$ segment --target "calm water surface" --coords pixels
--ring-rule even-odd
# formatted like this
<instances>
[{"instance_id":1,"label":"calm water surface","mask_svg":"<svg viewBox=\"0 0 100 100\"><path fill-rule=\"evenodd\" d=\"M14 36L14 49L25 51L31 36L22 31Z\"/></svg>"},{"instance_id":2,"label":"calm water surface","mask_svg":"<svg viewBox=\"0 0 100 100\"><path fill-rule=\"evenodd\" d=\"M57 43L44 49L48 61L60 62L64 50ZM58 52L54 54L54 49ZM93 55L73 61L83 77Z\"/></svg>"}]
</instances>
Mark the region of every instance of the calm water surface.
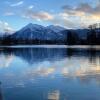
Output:
<instances>
[{"instance_id":1,"label":"calm water surface","mask_svg":"<svg viewBox=\"0 0 100 100\"><path fill-rule=\"evenodd\" d=\"M98 48L89 48L91 47L78 48L58 47L58 48L53 46L51 49L51 47L47 47L45 46L44 48L40 47L29 47L25 48L15 47L0 48L0 100L100 100L100 49Z\"/></svg>"}]
</instances>

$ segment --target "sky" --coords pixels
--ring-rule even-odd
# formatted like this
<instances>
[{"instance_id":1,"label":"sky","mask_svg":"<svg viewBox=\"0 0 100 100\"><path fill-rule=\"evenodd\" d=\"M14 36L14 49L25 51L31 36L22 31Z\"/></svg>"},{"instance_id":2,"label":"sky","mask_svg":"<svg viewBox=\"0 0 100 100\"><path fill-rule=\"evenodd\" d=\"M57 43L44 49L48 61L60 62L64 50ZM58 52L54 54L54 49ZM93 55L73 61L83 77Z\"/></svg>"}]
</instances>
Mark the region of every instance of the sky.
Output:
<instances>
[{"instance_id":1,"label":"sky","mask_svg":"<svg viewBox=\"0 0 100 100\"><path fill-rule=\"evenodd\" d=\"M88 25L96 23L99 23L100 19L100 0L0 0L0 31L16 31L20 29L26 25L30 23L44 25L42 26L57 25L62 26L66 28L73 28L75 29L80 28L84 28L88 27Z\"/></svg>"}]
</instances>

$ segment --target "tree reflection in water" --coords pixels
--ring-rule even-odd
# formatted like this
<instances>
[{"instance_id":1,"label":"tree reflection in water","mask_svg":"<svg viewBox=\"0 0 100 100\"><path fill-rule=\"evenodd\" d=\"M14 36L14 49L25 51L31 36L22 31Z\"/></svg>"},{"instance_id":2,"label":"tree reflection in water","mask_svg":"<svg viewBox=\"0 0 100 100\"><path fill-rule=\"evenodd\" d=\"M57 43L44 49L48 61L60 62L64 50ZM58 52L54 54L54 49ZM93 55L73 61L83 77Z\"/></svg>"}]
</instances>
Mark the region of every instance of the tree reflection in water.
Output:
<instances>
[{"instance_id":1,"label":"tree reflection in water","mask_svg":"<svg viewBox=\"0 0 100 100\"><path fill-rule=\"evenodd\" d=\"M35 62L41 62L45 60L52 61L59 59L59 60L62 59L66 58L67 56L68 58L75 57L79 57L84 58L82 57L88 58L91 63L96 63L95 59L100 57L100 48L99 50L95 48L81 48L83 49L79 48L4 48L0 50L0 55L4 54L4 55L8 56L8 55L10 56L15 55L13 56L17 56L31 64Z\"/></svg>"},{"instance_id":2,"label":"tree reflection in water","mask_svg":"<svg viewBox=\"0 0 100 100\"><path fill-rule=\"evenodd\" d=\"M0 100L3 100L2 92L1 87L1 81L0 83Z\"/></svg>"}]
</instances>

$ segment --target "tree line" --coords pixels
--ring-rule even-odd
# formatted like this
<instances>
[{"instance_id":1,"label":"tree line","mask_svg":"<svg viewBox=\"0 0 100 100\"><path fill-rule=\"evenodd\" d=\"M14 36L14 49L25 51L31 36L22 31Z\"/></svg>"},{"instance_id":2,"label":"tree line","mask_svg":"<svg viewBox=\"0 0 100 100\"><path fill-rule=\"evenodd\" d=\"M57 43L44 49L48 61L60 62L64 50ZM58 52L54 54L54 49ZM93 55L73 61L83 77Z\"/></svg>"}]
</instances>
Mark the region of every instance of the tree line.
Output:
<instances>
[{"instance_id":1,"label":"tree line","mask_svg":"<svg viewBox=\"0 0 100 100\"><path fill-rule=\"evenodd\" d=\"M85 39L80 38L77 33L70 31L68 31L67 36L67 42L65 42L69 45L100 45L100 23L95 23L97 24L89 25L87 35ZM80 34L81 34L81 33L80 32Z\"/></svg>"}]
</instances>

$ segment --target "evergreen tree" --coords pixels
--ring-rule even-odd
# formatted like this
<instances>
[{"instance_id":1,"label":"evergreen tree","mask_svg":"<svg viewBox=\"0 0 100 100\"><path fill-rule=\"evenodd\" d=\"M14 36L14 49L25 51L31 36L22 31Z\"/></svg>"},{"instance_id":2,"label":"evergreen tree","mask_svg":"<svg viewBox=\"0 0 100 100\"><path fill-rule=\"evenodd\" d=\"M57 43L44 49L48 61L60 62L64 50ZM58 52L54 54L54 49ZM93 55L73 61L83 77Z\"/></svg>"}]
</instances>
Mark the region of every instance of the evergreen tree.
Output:
<instances>
[{"instance_id":1,"label":"evergreen tree","mask_svg":"<svg viewBox=\"0 0 100 100\"><path fill-rule=\"evenodd\" d=\"M69 31L68 30L67 37L67 44L69 45L73 45L77 44L79 39L78 40L78 36L75 32Z\"/></svg>"},{"instance_id":2,"label":"evergreen tree","mask_svg":"<svg viewBox=\"0 0 100 100\"><path fill-rule=\"evenodd\" d=\"M87 41L88 43L87 44L91 45L95 45L97 42L96 29L94 29L91 25L90 30L87 36Z\"/></svg>"}]
</instances>

